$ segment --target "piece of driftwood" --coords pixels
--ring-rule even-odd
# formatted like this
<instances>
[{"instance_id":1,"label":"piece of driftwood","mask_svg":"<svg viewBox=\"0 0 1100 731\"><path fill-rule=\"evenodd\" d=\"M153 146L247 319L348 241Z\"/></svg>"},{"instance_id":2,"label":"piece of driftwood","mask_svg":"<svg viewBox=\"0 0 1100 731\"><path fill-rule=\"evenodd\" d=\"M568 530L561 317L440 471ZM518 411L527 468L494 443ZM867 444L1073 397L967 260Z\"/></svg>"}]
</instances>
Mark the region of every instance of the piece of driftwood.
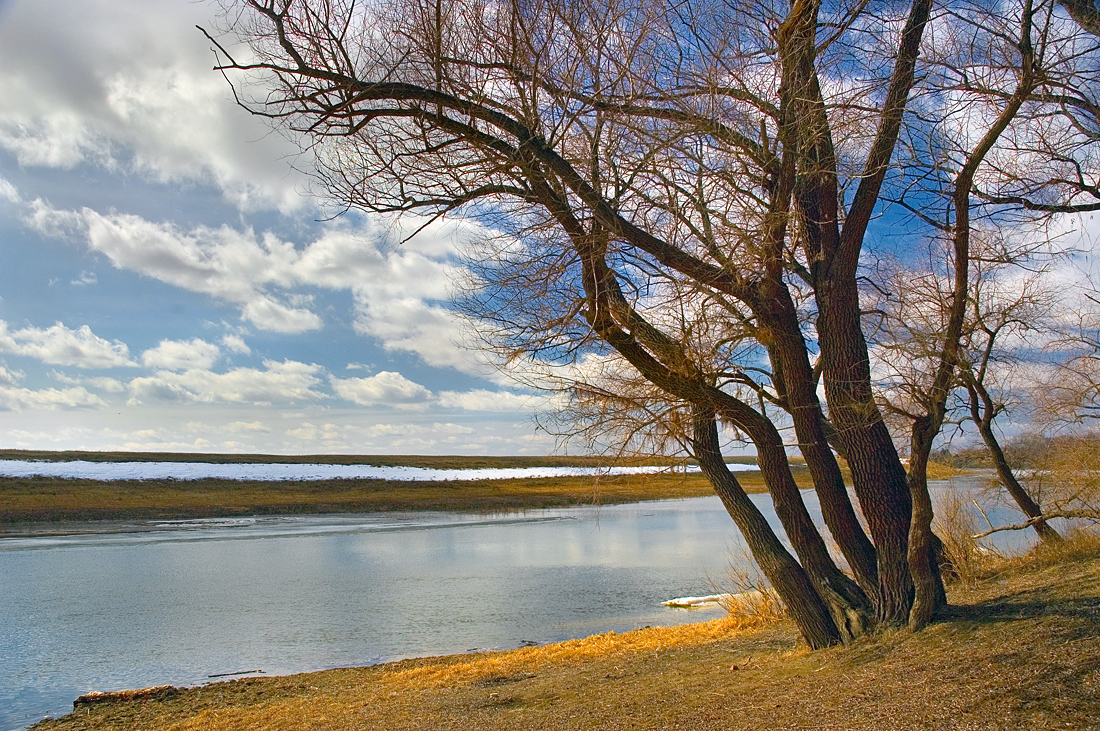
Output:
<instances>
[{"instance_id":1,"label":"piece of driftwood","mask_svg":"<svg viewBox=\"0 0 1100 731\"><path fill-rule=\"evenodd\" d=\"M251 674L263 674L265 671L261 669L257 669L253 670L249 670L230 672L209 674L207 678L218 678Z\"/></svg>"}]
</instances>

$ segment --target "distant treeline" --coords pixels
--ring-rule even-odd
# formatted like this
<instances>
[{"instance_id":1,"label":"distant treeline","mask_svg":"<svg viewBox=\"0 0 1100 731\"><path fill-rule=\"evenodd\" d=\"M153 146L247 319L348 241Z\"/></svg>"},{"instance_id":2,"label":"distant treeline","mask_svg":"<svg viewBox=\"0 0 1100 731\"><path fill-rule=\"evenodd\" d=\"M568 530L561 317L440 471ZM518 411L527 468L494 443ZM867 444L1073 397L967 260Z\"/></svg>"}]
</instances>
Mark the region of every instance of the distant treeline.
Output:
<instances>
[{"instance_id":1,"label":"distant treeline","mask_svg":"<svg viewBox=\"0 0 1100 731\"><path fill-rule=\"evenodd\" d=\"M1004 445L1004 451L1010 465L1015 469L1037 468L1044 464L1044 460L1054 453L1065 453L1084 446L1100 447L1100 434L1078 434L1053 436L1033 435L1019 435L1007 441ZM943 464L958 468L990 468L995 466L985 445L974 445L960 448L951 447L933 452L932 459Z\"/></svg>"}]
</instances>

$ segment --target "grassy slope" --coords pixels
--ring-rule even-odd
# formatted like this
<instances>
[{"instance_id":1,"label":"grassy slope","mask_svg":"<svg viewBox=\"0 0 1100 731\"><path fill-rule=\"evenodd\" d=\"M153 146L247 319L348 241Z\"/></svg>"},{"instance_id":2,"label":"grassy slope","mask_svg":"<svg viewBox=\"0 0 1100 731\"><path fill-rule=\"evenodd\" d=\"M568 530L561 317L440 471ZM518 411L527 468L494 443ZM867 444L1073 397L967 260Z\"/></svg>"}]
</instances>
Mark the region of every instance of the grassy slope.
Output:
<instances>
[{"instance_id":1,"label":"grassy slope","mask_svg":"<svg viewBox=\"0 0 1100 731\"><path fill-rule=\"evenodd\" d=\"M218 731L285 729L517 729L874 729L1098 729L1100 723L1100 554L1094 547L1087 556L1007 568L954 595L951 615L916 635L901 631L865 639L855 645L811 653L804 650L789 623L755 624L751 620L724 620L679 628L649 629L503 653L412 660L369 668L336 670L281 678L246 679L182 691L164 699L105 703L35 727L36 731L200 729Z\"/></svg>"}]
</instances>

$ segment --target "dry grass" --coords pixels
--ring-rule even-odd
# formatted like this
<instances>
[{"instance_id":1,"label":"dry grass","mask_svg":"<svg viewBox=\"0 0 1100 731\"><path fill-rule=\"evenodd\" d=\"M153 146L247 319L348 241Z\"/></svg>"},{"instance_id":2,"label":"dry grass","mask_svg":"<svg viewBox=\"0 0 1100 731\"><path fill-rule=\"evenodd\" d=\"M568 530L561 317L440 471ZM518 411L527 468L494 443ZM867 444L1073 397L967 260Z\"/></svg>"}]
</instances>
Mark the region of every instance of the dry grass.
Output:
<instances>
[{"instance_id":1,"label":"dry grass","mask_svg":"<svg viewBox=\"0 0 1100 731\"><path fill-rule=\"evenodd\" d=\"M968 586L985 577L993 566L1004 560L1000 556L983 549L973 536L980 532L979 525L970 505L971 495L968 491L950 490L938 493L935 497L935 519L933 525L934 532L943 542L946 555L952 566L955 579Z\"/></svg>"},{"instance_id":2,"label":"dry grass","mask_svg":"<svg viewBox=\"0 0 1100 731\"><path fill-rule=\"evenodd\" d=\"M476 512L497 512L546 507L591 504L610 504L643 500L688 498L714 494L710 485L700 474L661 473L646 475L498 480L411 482L379 480L337 480L286 482L211 480L134 480L109 482L75 479L37 478L0 478L0 535L66 529L56 523L66 521L190 518L258 514L331 513L422 510L454 510ZM763 489L762 481L756 488L749 479L747 489Z\"/></svg>"},{"instance_id":3,"label":"dry grass","mask_svg":"<svg viewBox=\"0 0 1100 731\"><path fill-rule=\"evenodd\" d=\"M722 598L719 602L729 617L748 622L756 622L771 624L788 618L788 613L777 592L757 570L747 571L740 567L756 565L751 556L747 551L740 556L740 561L732 561L726 576L725 584L714 587Z\"/></svg>"},{"instance_id":4,"label":"dry grass","mask_svg":"<svg viewBox=\"0 0 1100 731\"><path fill-rule=\"evenodd\" d=\"M921 633L888 632L848 646L812 653L805 651L788 622L733 619L667 629L649 629L503 653L412 660L369 668L345 669L281 678L247 679L190 689L164 699L102 704L36 727L36 731L179 730L234 731L288 729L502 729L768 729L1099 729L1100 721L1100 540L1089 538L1056 556L1044 554L1007 565L983 580L955 588L951 613Z\"/></svg>"}]
</instances>

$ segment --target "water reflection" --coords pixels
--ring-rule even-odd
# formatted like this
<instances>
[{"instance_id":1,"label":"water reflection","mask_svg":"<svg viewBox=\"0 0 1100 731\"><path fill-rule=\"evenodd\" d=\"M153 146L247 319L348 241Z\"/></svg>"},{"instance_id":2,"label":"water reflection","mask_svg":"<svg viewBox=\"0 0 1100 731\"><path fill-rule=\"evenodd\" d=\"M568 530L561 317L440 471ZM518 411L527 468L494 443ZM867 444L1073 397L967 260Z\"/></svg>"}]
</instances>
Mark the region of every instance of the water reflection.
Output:
<instances>
[{"instance_id":1,"label":"water reflection","mask_svg":"<svg viewBox=\"0 0 1100 731\"><path fill-rule=\"evenodd\" d=\"M370 663L403 657L502 648L721 616L719 608L687 612L660 606L672 597L713 593L733 560L745 556L742 540L716 497L614 506L543 510L497 516L430 513L264 517L116 524L119 533L0 539L0 731L20 728L44 716L67 713L74 697L89 691L206 682L209 675L261 668L271 675ZM1025 533L992 536L997 548L1009 551L1030 539ZM767 496L753 496L775 526L777 522ZM812 514L819 515L812 493L806 495Z\"/></svg>"},{"instance_id":2,"label":"water reflection","mask_svg":"<svg viewBox=\"0 0 1100 731\"><path fill-rule=\"evenodd\" d=\"M526 515L486 516L443 514L312 516L159 523L141 532L0 540L0 726L6 730L70 710L72 699L85 691L204 682L210 674L260 668L269 673L286 673L411 656L519 646L526 641L544 643L600 632L718 617L720 609L687 614L660 606L666 598L711 590L710 577L722 577L738 536L718 501L710 498L607 507L532 511Z\"/></svg>"}]
</instances>

